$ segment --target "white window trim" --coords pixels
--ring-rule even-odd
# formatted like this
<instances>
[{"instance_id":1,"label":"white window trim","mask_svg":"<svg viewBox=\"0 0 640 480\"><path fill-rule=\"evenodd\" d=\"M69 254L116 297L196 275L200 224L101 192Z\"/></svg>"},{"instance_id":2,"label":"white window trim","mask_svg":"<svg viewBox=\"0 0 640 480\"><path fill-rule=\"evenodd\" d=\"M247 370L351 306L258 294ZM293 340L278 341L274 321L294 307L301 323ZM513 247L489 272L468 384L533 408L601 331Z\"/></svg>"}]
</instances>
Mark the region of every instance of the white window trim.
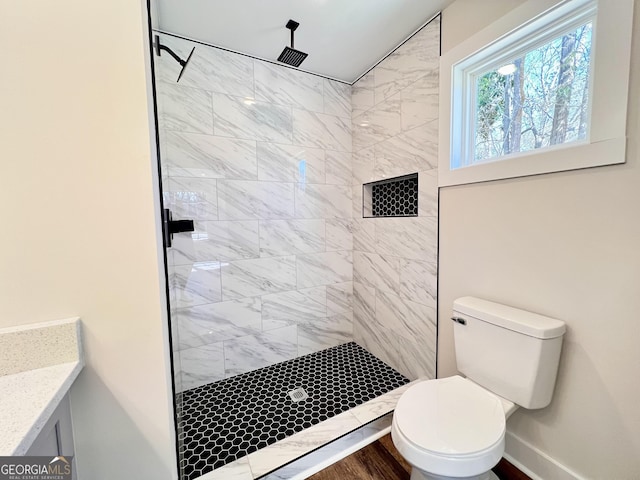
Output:
<instances>
[{"instance_id":1,"label":"white window trim","mask_svg":"<svg viewBox=\"0 0 640 480\"><path fill-rule=\"evenodd\" d=\"M460 146L465 134L459 127L452 127L452 110L464 92L453 92L452 85L454 67L475 53L485 49L490 53L508 35L517 30L525 35L530 31L539 29L570 12L582 9L590 0L530 0L452 49L440 58L440 85L441 99L439 161L438 177L440 186L455 185L622 163L625 162L626 124L631 46L633 0L598 0L597 24L595 28L592 57L591 93L591 122L587 140L512 155L455 169L451 168L451 156L460 154Z\"/></svg>"}]
</instances>

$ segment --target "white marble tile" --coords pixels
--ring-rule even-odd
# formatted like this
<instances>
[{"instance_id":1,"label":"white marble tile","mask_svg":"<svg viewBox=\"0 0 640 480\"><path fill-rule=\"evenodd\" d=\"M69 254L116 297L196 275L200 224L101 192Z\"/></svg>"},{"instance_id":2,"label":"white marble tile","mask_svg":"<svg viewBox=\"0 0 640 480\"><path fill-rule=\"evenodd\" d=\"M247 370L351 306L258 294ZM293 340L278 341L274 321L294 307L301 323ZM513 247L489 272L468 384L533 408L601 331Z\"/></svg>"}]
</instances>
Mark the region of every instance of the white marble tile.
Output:
<instances>
[{"instance_id":1,"label":"white marble tile","mask_svg":"<svg viewBox=\"0 0 640 480\"><path fill-rule=\"evenodd\" d=\"M176 393L183 392L186 388L183 388L182 381L182 372L180 358L179 350L173 349L172 359L173 369L173 374L174 386ZM174 337L173 341L177 343L177 339Z\"/></svg>"},{"instance_id":2,"label":"white marble tile","mask_svg":"<svg viewBox=\"0 0 640 480\"><path fill-rule=\"evenodd\" d=\"M439 117L439 94L437 86L438 82L438 66L436 65L429 73L410 85L391 96L388 101L395 101L400 103L400 107L402 131L410 130L429 121L437 120Z\"/></svg>"},{"instance_id":3,"label":"white marble tile","mask_svg":"<svg viewBox=\"0 0 640 480\"><path fill-rule=\"evenodd\" d=\"M170 322L171 336L171 346L173 352L177 352L180 348L179 339L179 332L178 325L177 321L172 317ZM175 302L172 298L170 301L170 306L175 305ZM173 367L179 369L179 365L176 366L175 361ZM174 359L178 357L177 355L174 355ZM171 315L173 316L173 309Z\"/></svg>"},{"instance_id":4,"label":"white marble tile","mask_svg":"<svg viewBox=\"0 0 640 480\"><path fill-rule=\"evenodd\" d=\"M373 71L368 73L355 83L352 87L352 95L351 99L352 107L352 115L356 116L365 111L370 109L375 105L374 92L375 87L374 80L374 75Z\"/></svg>"},{"instance_id":5,"label":"white marble tile","mask_svg":"<svg viewBox=\"0 0 640 480\"><path fill-rule=\"evenodd\" d=\"M370 327L375 323L375 288L367 286L356 281L353 282L354 320L362 322ZM354 335L356 339L358 339L356 332L354 329Z\"/></svg>"},{"instance_id":6,"label":"white marble tile","mask_svg":"<svg viewBox=\"0 0 640 480\"><path fill-rule=\"evenodd\" d=\"M169 283L174 296L172 307L179 308L210 303L219 302L222 298L220 278L220 266L219 262L193 262L195 263L184 265L177 265L169 268Z\"/></svg>"},{"instance_id":7,"label":"white marble tile","mask_svg":"<svg viewBox=\"0 0 640 480\"><path fill-rule=\"evenodd\" d=\"M404 385L364 403L350 410L352 413L362 424L368 423L394 410L400 397L414 382Z\"/></svg>"},{"instance_id":8,"label":"white marble tile","mask_svg":"<svg viewBox=\"0 0 640 480\"><path fill-rule=\"evenodd\" d=\"M439 20L436 19L406 42L397 50L380 63L374 70L374 76L375 88L374 92L376 105L402 89L410 85L426 74L439 64Z\"/></svg>"},{"instance_id":9,"label":"white marble tile","mask_svg":"<svg viewBox=\"0 0 640 480\"><path fill-rule=\"evenodd\" d=\"M375 219L376 237L376 251L383 255L393 255L407 259L419 260L437 264L437 219L432 217L408 217L406 218L381 218Z\"/></svg>"},{"instance_id":10,"label":"white marble tile","mask_svg":"<svg viewBox=\"0 0 640 480\"><path fill-rule=\"evenodd\" d=\"M436 337L429 338L425 337L410 339L399 335L393 330L363 316L355 315L354 320L354 337L357 343L361 345L374 355L412 380L423 377L434 378L435 372L435 353Z\"/></svg>"},{"instance_id":11,"label":"white marble tile","mask_svg":"<svg viewBox=\"0 0 640 480\"><path fill-rule=\"evenodd\" d=\"M353 223L352 219L331 218L326 220L326 251L339 250L353 250Z\"/></svg>"},{"instance_id":12,"label":"white marble tile","mask_svg":"<svg viewBox=\"0 0 640 480\"><path fill-rule=\"evenodd\" d=\"M166 136L165 147L162 153L163 165L168 175L172 177L227 178L248 180L257 178L256 141L221 137L210 135L167 131Z\"/></svg>"},{"instance_id":13,"label":"white marble tile","mask_svg":"<svg viewBox=\"0 0 640 480\"><path fill-rule=\"evenodd\" d=\"M168 130L197 133L213 134L213 113L210 93L203 90L163 83L157 83L158 102L160 113L161 128Z\"/></svg>"},{"instance_id":14,"label":"white marble tile","mask_svg":"<svg viewBox=\"0 0 640 480\"><path fill-rule=\"evenodd\" d=\"M355 341L369 352L390 366L397 369L395 359L390 332L376 324L375 321L363 316L358 315L354 313L354 337ZM394 348L398 348L397 344Z\"/></svg>"},{"instance_id":15,"label":"white marble tile","mask_svg":"<svg viewBox=\"0 0 640 480\"><path fill-rule=\"evenodd\" d=\"M353 338L353 317L350 312L349 314L339 314L317 319L314 321L306 321L298 325L298 355L304 355L315 352L334 346L351 341Z\"/></svg>"},{"instance_id":16,"label":"white marble tile","mask_svg":"<svg viewBox=\"0 0 640 480\"><path fill-rule=\"evenodd\" d=\"M354 151L352 158L352 181L354 185L360 185L377 180L374 176L375 154L375 145L367 148Z\"/></svg>"},{"instance_id":17,"label":"white marble tile","mask_svg":"<svg viewBox=\"0 0 640 480\"><path fill-rule=\"evenodd\" d=\"M258 477L267 473L313 450L327 442L328 438L337 438L359 427L361 423L348 411L334 417L295 434L279 442L268 446L249 455L248 458L254 477Z\"/></svg>"},{"instance_id":18,"label":"white marble tile","mask_svg":"<svg viewBox=\"0 0 640 480\"><path fill-rule=\"evenodd\" d=\"M325 183L325 151L321 149L306 147L259 142L257 151L258 167L258 180L269 181L293 182L306 183Z\"/></svg>"},{"instance_id":19,"label":"white marble tile","mask_svg":"<svg viewBox=\"0 0 640 480\"><path fill-rule=\"evenodd\" d=\"M346 185L333 185L297 184L295 190L295 218L302 218L317 219L326 218L351 218L352 214L352 204L351 187Z\"/></svg>"},{"instance_id":20,"label":"white marble tile","mask_svg":"<svg viewBox=\"0 0 640 480\"><path fill-rule=\"evenodd\" d=\"M327 438L328 443L312 452L293 461L261 478L265 480L300 480L309 478L314 474L357 451L381 437L390 432L392 419L391 415L387 415L366 425L362 426L339 438L331 437Z\"/></svg>"},{"instance_id":21,"label":"white marble tile","mask_svg":"<svg viewBox=\"0 0 640 480\"><path fill-rule=\"evenodd\" d=\"M325 220L266 220L260 222L260 256L266 257L318 252L325 250Z\"/></svg>"},{"instance_id":22,"label":"white marble tile","mask_svg":"<svg viewBox=\"0 0 640 480\"><path fill-rule=\"evenodd\" d=\"M411 260L400 259L400 287L399 291L401 296L430 307L435 308L437 296L437 268L436 264Z\"/></svg>"},{"instance_id":23,"label":"white marble tile","mask_svg":"<svg viewBox=\"0 0 640 480\"><path fill-rule=\"evenodd\" d=\"M373 199L372 195L373 187L370 185L363 185L362 192L362 204L363 218L369 218L373 215L372 211L373 207L372 201Z\"/></svg>"},{"instance_id":24,"label":"white marble tile","mask_svg":"<svg viewBox=\"0 0 640 480\"><path fill-rule=\"evenodd\" d=\"M439 61L434 64L431 64L426 70L426 74L422 76L416 81L404 88L400 92L401 98L418 101L426 100L426 97L433 95L438 95L440 90L439 85Z\"/></svg>"},{"instance_id":25,"label":"white marble tile","mask_svg":"<svg viewBox=\"0 0 640 480\"><path fill-rule=\"evenodd\" d=\"M204 232L211 247L211 253L216 255L219 260L223 261L239 259L259 258L259 223L256 219L255 221L229 221L203 222L205 228Z\"/></svg>"},{"instance_id":26,"label":"white marble tile","mask_svg":"<svg viewBox=\"0 0 640 480\"><path fill-rule=\"evenodd\" d=\"M222 289L223 299L227 299L256 296L283 291L296 290L296 256L286 256L282 257L264 258L248 260L240 260L222 264Z\"/></svg>"},{"instance_id":27,"label":"white marble tile","mask_svg":"<svg viewBox=\"0 0 640 480\"><path fill-rule=\"evenodd\" d=\"M220 94L213 94L214 130L215 135L258 140L270 142L290 144L292 140L292 121L291 108Z\"/></svg>"},{"instance_id":28,"label":"white marble tile","mask_svg":"<svg viewBox=\"0 0 640 480\"><path fill-rule=\"evenodd\" d=\"M376 322L381 325L407 340L427 341L435 337L436 333L436 318L435 307L429 307L400 297L385 291L379 290L376 295Z\"/></svg>"},{"instance_id":29,"label":"white marble tile","mask_svg":"<svg viewBox=\"0 0 640 480\"><path fill-rule=\"evenodd\" d=\"M394 356L394 361L390 364L397 370L408 378L413 380L418 378L435 379L436 353L436 337L415 339L407 341L392 331L387 333L390 343L389 348ZM402 349L397 349L395 345L402 345Z\"/></svg>"},{"instance_id":30,"label":"white marble tile","mask_svg":"<svg viewBox=\"0 0 640 480\"><path fill-rule=\"evenodd\" d=\"M403 131L409 130L425 123L439 118L439 94L426 95L418 98L412 98L404 99L404 90L398 94L403 97L401 103L401 122Z\"/></svg>"},{"instance_id":31,"label":"white marble tile","mask_svg":"<svg viewBox=\"0 0 640 480\"><path fill-rule=\"evenodd\" d=\"M218 189L218 215L221 220L293 218L294 214L294 184L290 183L262 182L226 180L220 180L217 185Z\"/></svg>"},{"instance_id":32,"label":"white marble tile","mask_svg":"<svg viewBox=\"0 0 640 480\"><path fill-rule=\"evenodd\" d=\"M302 110L293 108L293 144L298 145L344 151L351 151L351 127L349 119Z\"/></svg>"},{"instance_id":33,"label":"white marble tile","mask_svg":"<svg viewBox=\"0 0 640 480\"><path fill-rule=\"evenodd\" d=\"M331 252L312 254L300 255L296 257L297 277L297 287L302 288L348 282L352 280L353 270L352 265L353 263L351 251L336 251Z\"/></svg>"},{"instance_id":34,"label":"white marble tile","mask_svg":"<svg viewBox=\"0 0 640 480\"><path fill-rule=\"evenodd\" d=\"M261 329L261 302L259 298L245 298L242 299L179 309L172 312L172 318L178 324L180 348L185 349L222 341L238 337L259 333Z\"/></svg>"},{"instance_id":35,"label":"white marble tile","mask_svg":"<svg viewBox=\"0 0 640 480\"><path fill-rule=\"evenodd\" d=\"M352 219L363 219L363 185L352 185Z\"/></svg>"},{"instance_id":36,"label":"white marble tile","mask_svg":"<svg viewBox=\"0 0 640 480\"><path fill-rule=\"evenodd\" d=\"M438 217L438 194L437 173L437 169L432 169L423 172L419 172L419 181L418 202L419 216L427 216Z\"/></svg>"},{"instance_id":37,"label":"white marble tile","mask_svg":"<svg viewBox=\"0 0 640 480\"><path fill-rule=\"evenodd\" d=\"M201 346L180 351L181 373L181 383L184 390L194 388L223 379L225 377L224 368L223 343L221 342Z\"/></svg>"},{"instance_id":38,"label":"white marble tile","mask_svg":"<svg viewBox=\"0 0 640 480\"><path fill-rule=\"evenodd\" d=\"M247 57L212 47L166 35L161 35L161 43L171 48L185 60L195 45L195 51L180 81L180 85L188 86L216 92L239 96L253 96L254 91L253 78L253 60ZM175 83L181 68L168 54L163 52L161 56L161 70L165 71L160 77L161 81Z\"/></svg>"},{"instance_id":39,"label":"white marble tile","mask_svg":"<svg viewBox=\"0 0 640 480\"><path fill-rule=\"evenodd\" d=\"M324 113L350 119L351 115L351 86L347 84L328 79L324 79Z\"/></svg>"},{"instance_id":40,"label":"white marble tile","mask_svg":"<svg viewBox=\"0 0 640 480\"><path fill-rule=\"evenodd\" d=\"M357 151L375 144L383 140L394 136L402 132L401 113L400 109L401 105L400 99L396 100L390 99L363 113L354 118L352 123L353 129L353 150Z\"/></svg>"},{"instance_id":41,"label":"white marble tile","mask_svg":"<svg viewBox=\"0 0 640 480\"><path fill-rule=\"evenodd\" d=\"M332 314L349 313L353 311L353 282L346 282L344 283L340 283L328 285L326 287L326 300L327 312L330 316Z\"/></svg>"},{"instance_id":42,"label":"white marble tile","mask_svg":"<svg viewBox=\"0 0 640 480\"><path fill-rule=\"evenodd\" d=\"M325 163L326 163L326 184L347 185L352 185L352 166L351 153L347 152L327 150Z\"/></svg>"},{"instance_id":43,"label":"white marble tile","mask_svg":"<svg viewBox=\"0 0 640 480\"><path fill-rule=\"evenodd\" d=\"M400 259L396 257L384 256L377 254L354 251L353 257L354 273L354 281L361 283L366 286L373 287L382 290L394 292L398 292L399 288L399 264Z\"/></svg>"},{"instance_id":44,"label":"white marble tile","mask_svg":"<svg viewBox=\"0 0 640 480\"><path fill-rule=\"evenodd\" d=\"M257 220L249 220L245 221L210 221L196 222L194 232L175 235L171 249L174 264L179 265L208 260L215 260L224 261L255 258L259 258L259 224Z\"/></svg>"},{"instance_id":45,"label":"white marble tile","mask_svg":"<svg viewBox=\"0 0 640 480\"><path fill-rule=\"evenodd\" d=\"M372 219L353 219L353 246L354 250L364 252L375 253L375 221Z\"/></svg>"},{"instance_id":46,"label":"white marble tile","mask_svg":"<svg viewBox=\"0 0 640 480\"><path fill-rule=\"evenodd\" d=\"M326 317L327 313L326 302L326 287L315 287L313 288L267 295L262 296L262 319L264 331L270 330L304 322L312 323L317 320Z\"/></svg>"},{"instance_id":47,"label":"white marble tile","mask_svg":"<svg viewBox=\"0 0 640 480\"><path fill-rule=\"evenodd\" d=\"M238 459L197 478L196 480L253 480L253 476L249 464L247 457L242 457Z\"/></svg>"},{"instance_id":48,"label":"white marble tile","mask_svg":"<svg viewBox=\"0 0 640 480\"><path fill-rule=\"evenodd\" d=\"M437 136L438 121L436 120L390 138L386 139L375 145L375 161L374 174L376 178L381 179L437 168L437 140L433 141L434 135Z\"/></svg>"},{"instance_id":49,"label":"white marble tile","mask_svg":"<svg viewBox=\"0 0 640 480\"><path fill-rule=\"evenodd\" d=\"M256 335L248 336L224 342L225 370L227 376L235 375L291 359L297 356L297 326L291 326L272 330Z\"/></svg>"},{"instance_id":50,"label":"white marble tile","mask_svg":"<svg viewBox=\"0 0 640 480\"><path fill-rule=\"evenodd\" d=\"M186 177L171 178L167 180L167 185L164 191L165 207L171 209L174 219L217 220L217 187L215 179Z\"/></svg>"},{"instance_id":51,"label":"white marble tile","mask_svg":"<svg viewBox=\"0 0 640 480\"><path fill-rule=\"evenodd\" d=\"M255 88L256 100L275 104L295 107L318 112L323 112L323 78L273 64L254 60Z\"/></svg>"}]
</instances>

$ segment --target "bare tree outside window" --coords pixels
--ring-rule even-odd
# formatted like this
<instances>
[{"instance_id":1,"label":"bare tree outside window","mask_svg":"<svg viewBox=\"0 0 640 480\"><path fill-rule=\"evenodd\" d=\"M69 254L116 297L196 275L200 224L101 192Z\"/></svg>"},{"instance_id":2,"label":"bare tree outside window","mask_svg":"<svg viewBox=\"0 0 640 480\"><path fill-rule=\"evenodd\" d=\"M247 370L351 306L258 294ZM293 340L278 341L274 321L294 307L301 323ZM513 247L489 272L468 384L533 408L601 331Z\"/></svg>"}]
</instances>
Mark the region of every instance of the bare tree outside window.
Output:
<instances>
[{"instance_id":1,"label":"bare tree outside window","mask_svg":"<svg viewBox=\"0 0 640 480\"><path fill-rule=\"evenodd\" d=\"M587 134L592 30L593 23L589 22L508 63L476 77L476 103L473 159L476 163L502 156L585 139Z\"/></svg>"}]
</instances>

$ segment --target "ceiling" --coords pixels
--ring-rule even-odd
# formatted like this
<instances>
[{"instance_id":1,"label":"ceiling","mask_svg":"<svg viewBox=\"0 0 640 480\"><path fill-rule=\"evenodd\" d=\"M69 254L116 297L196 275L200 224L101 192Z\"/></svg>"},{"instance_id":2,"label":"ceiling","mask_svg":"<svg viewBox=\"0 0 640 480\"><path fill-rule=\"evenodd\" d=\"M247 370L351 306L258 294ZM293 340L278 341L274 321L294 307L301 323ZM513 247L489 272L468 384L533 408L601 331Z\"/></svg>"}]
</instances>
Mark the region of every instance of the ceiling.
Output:
<instances>
[{"instance_id":1,"label":"ceiling","mask_svg":"<svg viewBox=\"0 0 640 480\"><path fill-rule=\"evenodd\" d=\"M310 54L299 69L352 83L438 12L454 0L155 0L153 26L163 31L275 62L283 47L289 45L290 33L284 26L290 18L299 22L300 26L295 33L295 48Z\"/></svg>"}]
</instances>

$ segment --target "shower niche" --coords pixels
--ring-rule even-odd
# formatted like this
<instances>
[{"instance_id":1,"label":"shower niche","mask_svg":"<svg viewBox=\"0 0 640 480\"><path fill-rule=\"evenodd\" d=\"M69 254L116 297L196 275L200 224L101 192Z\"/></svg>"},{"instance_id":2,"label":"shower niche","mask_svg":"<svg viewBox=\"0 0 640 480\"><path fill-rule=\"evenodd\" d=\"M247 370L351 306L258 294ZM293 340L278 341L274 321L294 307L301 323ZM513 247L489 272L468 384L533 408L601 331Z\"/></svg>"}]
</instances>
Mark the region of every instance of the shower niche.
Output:
<instances>
[{"instance_id":1,"label":"shower niche","mask_svg":"<svg viewBox=\"0 0 640 480\"><path fill-rule=\"evenodd\" d=\"M411 174L369 183L363 185L363 218L382 217L405 217L418 216L418 173Z\"/></svg>"}]
</instances>

